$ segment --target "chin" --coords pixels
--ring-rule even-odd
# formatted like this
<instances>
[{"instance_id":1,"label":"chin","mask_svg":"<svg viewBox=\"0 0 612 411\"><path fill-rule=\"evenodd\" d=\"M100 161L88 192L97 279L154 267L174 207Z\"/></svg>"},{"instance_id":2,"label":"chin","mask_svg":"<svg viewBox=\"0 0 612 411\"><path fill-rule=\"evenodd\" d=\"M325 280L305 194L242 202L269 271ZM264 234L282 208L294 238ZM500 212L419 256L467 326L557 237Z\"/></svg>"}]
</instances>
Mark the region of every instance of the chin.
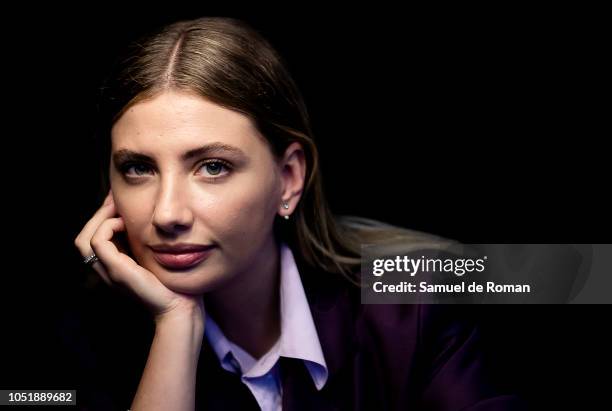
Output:
<instances>
[{"instance_id":1,"label":"chin","mask_svg":"<svg viewBox=\"0 0 612 411\"><path fill-rule=\"evenodd\" d=\"M200 270L192 273L186 272L164 272L156 275L163 285L172 291L177 293L193 295L200 295L216 289L227 280L222 273L213 274L207 273Z\"/></svg>"}]
</instances>

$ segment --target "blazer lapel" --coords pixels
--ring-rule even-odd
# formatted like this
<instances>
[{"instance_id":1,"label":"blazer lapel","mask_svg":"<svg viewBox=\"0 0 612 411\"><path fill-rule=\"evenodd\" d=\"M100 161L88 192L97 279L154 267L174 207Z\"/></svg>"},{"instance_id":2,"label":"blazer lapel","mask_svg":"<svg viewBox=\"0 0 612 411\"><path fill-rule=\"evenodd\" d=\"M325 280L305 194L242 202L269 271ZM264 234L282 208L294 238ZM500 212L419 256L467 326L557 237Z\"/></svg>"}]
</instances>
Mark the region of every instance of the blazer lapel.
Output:
<instances>
[{"instance_id":1,"label":"blazer lapel","mask_svg":"<svg viewBox=\"0 0 612 411\"><path fill-rule=\"evenodd\" d=\"M360 303L359 293L351 293L352 285L339 274L321 271L309 266L296 258L299 271L328 370L328 379L321 391L317 390L303 362L287 359L281 368L281 372L296 374L283 377L283 404L287 410L334 410L352 408L353 388L352 384L353 380L352 359L356 351L355 333L353 332L355 305Z\"/></svg>"},{"instance_id":2,"label":"blazer lapel","mask_svg":"<svg viewBox=\"0 0 612 411\"><path fill-rule=\"evenodd\" d=\"M353 330L356 305L360 304L359 293L350 292L353 286L339 274L325 272L313 268L298 260L296 255L296 261L328 370L328 379L322 390L318 391L303 361L284 357L280 358L283 410L312 410L327 411L353 408L353 368L352 359L357 351ZM259 410L259 406L247 386L241 381L239 376L224 370L206 338L204 338L202 351L198 367L207 372L198 373L197 390L201 409L222 409Z\"/></svg>"},{"instance_id":3,"label":"blazer lapel","mask_svg":"<svg viewBox=\"0 0 612 411\"><path fill-rule=\"evenodd\" d=\"M206 338L204 338L202 349L198 365L199 370L196 385L196 409L203 409L218 410L225 409L250 410L259 411L260 408L255 398L248 387L242 382L239 375L230 372L222 368L216 355L212 347Z\"/></svg>"}]
</instances>

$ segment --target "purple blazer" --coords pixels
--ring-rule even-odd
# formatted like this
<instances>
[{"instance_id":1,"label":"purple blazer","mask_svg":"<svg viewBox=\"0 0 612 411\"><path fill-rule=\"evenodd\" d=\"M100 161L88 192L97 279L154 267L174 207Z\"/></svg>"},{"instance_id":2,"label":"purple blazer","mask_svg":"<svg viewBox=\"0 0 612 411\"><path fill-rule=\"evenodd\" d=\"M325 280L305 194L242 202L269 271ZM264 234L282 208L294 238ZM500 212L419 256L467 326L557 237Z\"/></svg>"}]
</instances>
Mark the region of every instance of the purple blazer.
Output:
<instances>
[{"instance_id":1,"label":"purple blazer","mask_svg":"<svg viewBox=\"0 0 612 411\"><path fill-rule=\"evenodd\" d=\"M495 387L479 350L477 329L459 314L461 307L438 305L361 305L360 290L338 275L317 270L307 265L295 255L296 261L328 367L329 377L321 391L317 391L302 361L281 357L281 375L283 390L283 410L442 410L447 411L522 410L526 408L517 396L501 392ZM248 388L240 381L240 377L223 369L209 344L205 338L198 367L196 409L211 410L260 410L258 405Z\"/></svg>"}]
</instances>

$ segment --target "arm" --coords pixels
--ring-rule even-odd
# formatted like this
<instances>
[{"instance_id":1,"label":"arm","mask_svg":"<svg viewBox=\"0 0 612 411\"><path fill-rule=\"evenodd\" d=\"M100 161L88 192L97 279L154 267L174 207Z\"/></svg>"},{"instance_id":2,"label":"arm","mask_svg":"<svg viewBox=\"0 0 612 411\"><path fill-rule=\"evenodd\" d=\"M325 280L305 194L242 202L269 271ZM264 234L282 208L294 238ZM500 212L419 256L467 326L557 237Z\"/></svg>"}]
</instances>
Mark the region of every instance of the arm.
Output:
<instances>
[{"instance_id":1,"label":"arm","mask_svg":"<svg viewBox=\"0 0 612 411\"><path fill-rule=\"evenodd\" d=\"M111 191L102 206L86 224L75 240L75 245L84 257L94 252L99 260L94 262L92 266L106 283L123 287L130 291L149 308L155 318L156 330L144 371L132 405L133 410L193 410L195 406L195 377L204 330L205 318L204 302L201 295L190 295L174 292L163 285L152 272L139 265L122 247L115 234L126 231L125 222L117 213Z\"/></svg>"},{"instance_id":2,"label":"arm","mask_svg":"<svg viewBox=\"0 0 612 411\"><path fill-rule=\"evenodd\" d=\"M204 328L204 321L199 309L184 309L182 312L172 312L156 319L156 329L146 365L131 407L131 411L148 410L194 410L195 404L195 388L197 364L202 343Z\"/></svg>"}]
</instances>

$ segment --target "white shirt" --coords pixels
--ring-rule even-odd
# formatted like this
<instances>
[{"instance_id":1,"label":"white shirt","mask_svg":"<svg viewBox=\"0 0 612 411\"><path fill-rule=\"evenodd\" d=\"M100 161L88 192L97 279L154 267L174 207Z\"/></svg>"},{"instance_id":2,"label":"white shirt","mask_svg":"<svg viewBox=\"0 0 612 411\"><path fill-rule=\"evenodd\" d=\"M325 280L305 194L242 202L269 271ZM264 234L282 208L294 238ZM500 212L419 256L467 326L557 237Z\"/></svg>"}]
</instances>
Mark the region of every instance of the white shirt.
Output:
<instances>
[{"instance_id":1,"label":"white shirt","mask_svg":"<svg viewBox=\"0 0 612 411\"><path fill-rule=\"evenodd\" d=\"M205 329L205 335L224 369L241 375L241 381L249 388L263 411L281 410L282 402L282 387L280 381L278 361L280 357L288 357L302 359L317 389L321 391L327 380L329 374L310 309L291 249L285 243L280 244L280 299L281 333L279 339L269 351L257 360L239 346L228 340L213 319L207 315Z\"/></svg>"}]
</instances>

